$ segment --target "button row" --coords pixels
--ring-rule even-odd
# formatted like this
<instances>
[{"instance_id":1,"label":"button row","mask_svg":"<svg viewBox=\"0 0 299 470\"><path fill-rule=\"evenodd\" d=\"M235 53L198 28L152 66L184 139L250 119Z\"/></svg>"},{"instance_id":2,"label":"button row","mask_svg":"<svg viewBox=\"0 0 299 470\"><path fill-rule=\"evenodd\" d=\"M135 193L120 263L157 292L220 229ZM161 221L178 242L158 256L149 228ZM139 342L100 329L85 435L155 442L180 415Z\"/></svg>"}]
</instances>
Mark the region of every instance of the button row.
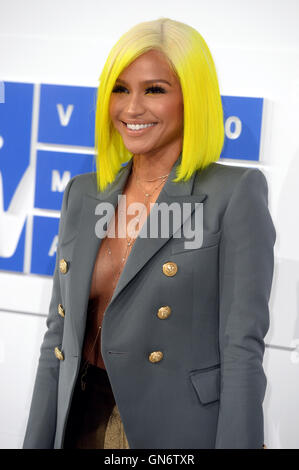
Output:
<instances>
[{"instance_id":1,"label":"button row","mask_svg":"<svg viewBox=\"0 0 299 470\"><path fill-rule=\"evenodd\" d=\"M149 361L153 363L160 362L163 358L163 352L159 351L153 351L149 356ZM57 359L61 361L64 361L64 355L62 351L57 347L55 347L54 352Z\"/></svg>"},{"instance_id":2,"label":"button row","mask_svg":"<svg viewBox=\"0 0 299 470\"><path fill-rule=\"evenodd\" d=\"M160 320L166 319L170 316L171 312L171 307L169 306L163 306L161 307L160 307L157 313L158 318L162 319ZM62 304L58 304L57 312L63 319L65 316L65 312L64 308Z\"/></svg>"},{"instance_id":3,"label":"button row","mask_svg":"<svg viewBox=\"0 0 299 470\"><path fill-rule=\"evenodd\" d=\"M178 267L176 263L174 262L168 262L164 264L163 263L162 269L163 273L167 276L170 277L174 276L177 272L178 271ZM69 268L69 264L65 259L61 259L59 262L59 267L60 271L62 274L66 274L68 272Z\"/></svg>"}]
</instances>

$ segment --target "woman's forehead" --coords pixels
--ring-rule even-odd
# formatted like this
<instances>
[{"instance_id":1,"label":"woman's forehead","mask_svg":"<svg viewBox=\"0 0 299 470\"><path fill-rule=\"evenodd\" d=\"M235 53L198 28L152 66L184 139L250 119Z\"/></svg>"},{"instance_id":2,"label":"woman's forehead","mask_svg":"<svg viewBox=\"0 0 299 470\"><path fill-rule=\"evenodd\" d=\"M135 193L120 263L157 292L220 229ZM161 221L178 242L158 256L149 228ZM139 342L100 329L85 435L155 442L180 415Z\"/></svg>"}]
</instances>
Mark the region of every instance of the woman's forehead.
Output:
<instances>
[{"instance_id":1,"label":"woman's forehead","mask_svg":"<svg viewBox=\"0 0 299 470\"><path fill-rule=\"evenodd\" d=\"M151 50L144 53L138 57L122 71L118 78L121 79L126 80L126 78L135 77L137 72L139 77L144 77L144 81L148 80L149 81L160 79L172 82L176 79L176 77L167 60L162 52L155 50Z\"/></svg>"}]
</instances>

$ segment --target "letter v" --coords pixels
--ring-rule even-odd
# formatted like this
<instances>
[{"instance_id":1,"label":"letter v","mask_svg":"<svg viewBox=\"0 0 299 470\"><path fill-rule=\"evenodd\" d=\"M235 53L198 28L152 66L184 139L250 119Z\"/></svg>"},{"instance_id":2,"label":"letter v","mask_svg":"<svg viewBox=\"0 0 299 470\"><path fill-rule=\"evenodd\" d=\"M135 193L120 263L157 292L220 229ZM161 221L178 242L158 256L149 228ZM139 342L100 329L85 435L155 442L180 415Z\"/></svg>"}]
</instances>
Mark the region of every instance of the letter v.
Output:
<instances>
[{"instance_id":1,"label":"letter v","mask_svg":"<svg viewBox=\"0 0 299 470\"><path fill-rule=\"evenodd\" d=\"M60 104L57 104L57 109L59 117L60 122L62 126L66 127L69 123L74 107L74 105L68 105L65 112L62 104L58 103Z\"/></svg>"},{"instance_id":2,"label":"letter v","mask_svg":"<svg viewBox=\"0 0 299 470\"><path fill-rule=\"evenodd\" d=\"M0 171L0 257L10 258L15 253L30 206L31 207L34 188L34 173L33 168L29 166L23 175L16 189L7 211L4 211L3 198L3 192L2 175Z\"/></svg>"}]
</instances>

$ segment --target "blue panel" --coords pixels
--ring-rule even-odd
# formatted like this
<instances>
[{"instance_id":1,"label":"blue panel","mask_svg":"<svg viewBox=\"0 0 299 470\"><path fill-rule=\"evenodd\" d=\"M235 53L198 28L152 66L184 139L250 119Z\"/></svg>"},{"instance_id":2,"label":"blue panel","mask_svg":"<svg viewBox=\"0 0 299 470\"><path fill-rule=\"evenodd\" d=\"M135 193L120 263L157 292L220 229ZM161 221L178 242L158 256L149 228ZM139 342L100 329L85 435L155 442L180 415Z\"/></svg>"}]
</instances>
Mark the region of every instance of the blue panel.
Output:
<instances>
[{"instance_id":1,"label":"blue panel","mask_svg":"<svg viewBox=\"0 0 299 470\"><path fill-rule=\"evenodd\" d=\"M55 268L56 254L56 248L58 239L59 219L55 218L35 216L33 224L33 237L32 250L31 269L31 273L52 276Z\"/></svg>"},{"instance_id":2,"label":"blue panel","mask_svg":"<svg viewBox=\"0 0 299 470\"><path fill-rule=\"evenodd\" d=\"M47 151L38 151L37 156L36 181L35 194L35 207L38 208L45 209L60 210L61 208L63 193L66 185L71 178L76 175L93 171L94 163L94 155L75 154Z\"/></svg>"},{"instance_id":3,"label":"blue panel","mask_svg":"<svg viewBox=\"0 0 299 470\"><path fill-rule=\"evenodd\" d=\"M38 142L48 143L94 147L94 131L96 100L96 88L55 85L41 85L39 124Z\"/></svg>"},{"instance_id":4,"label":"blue panel","mask_svg":"<svg viewBox=\"0 0 299 470\"><path fill-rule=\"evenodd\" d=\"M24 199L20 198L17 203L14 203L14 212L12 215L10 204L13 202L18 186L20 191L28 191L28 184L24 186L21 182L30 161L31 122L32 118L33 84L28 84L9 82L4 82L4 102L0 104L0 214L2 237L2 243L9 241L9 246L0 246L0 252L4 257L0 257L0 270L15 271L22 272L24 260L25 230L26 224L25 225L27 207L21 207L21 203L27 199L24 193ZM13 236L5 236L4 231L14 230ZM19 222L16 226L11 219L15 218Z\"/></svg>"},{"instance_id":5,"label":"blue panel","mask_svg":"<svg viewBox=\"0 0 299 470\"><path fill-rule=\"evenodd\" d=\"M239 159L244 160L258 161L259 159L261 132L263 104L263 98L238 97L230 96L222 96L222 100L226 133L224 145L221 155L221 158Z\"/></svg>"},{"instance_id":6,"label":"blue panel","mask_svg":"<svg viewBox=\"0 0 299 470\"><path fill-rule=\"evenodd\" d=\"M30 159L30 150L31 128L32 113L33 85L20 83L5 82L5 103L1 103L0 108L0 171L2 175L4 194L4 208L6 211L26 168L28 167Z\"/></svg>"}]
</instances>

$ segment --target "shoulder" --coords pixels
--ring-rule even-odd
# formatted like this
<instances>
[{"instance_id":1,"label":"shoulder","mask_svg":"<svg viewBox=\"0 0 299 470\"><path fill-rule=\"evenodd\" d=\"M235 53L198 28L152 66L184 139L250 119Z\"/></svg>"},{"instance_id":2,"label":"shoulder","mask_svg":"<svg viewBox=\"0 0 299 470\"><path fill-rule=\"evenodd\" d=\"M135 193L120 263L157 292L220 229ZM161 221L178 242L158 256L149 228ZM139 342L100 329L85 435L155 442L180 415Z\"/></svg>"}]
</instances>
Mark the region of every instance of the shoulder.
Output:
<instances>
[{"instance_id":1,"label":"shoulder","mask_svg":"<svg viewBox=\"0 0 299 470\"><path fill-rule=\"evenodd\" d=\"M97 191L97 181L96 172L90 172L88 173L80 174L73 177L68 183L64 191L68 193L68 198L72 198L77 196L81 197L85 194L96 197Z\"/></svg>"},{"instance_id":2,"label":"shoulder","mask_svg":"<svg viewBox=\"0 0 299 470\"><path fill-rule=\"evenodd\" d=\"M73 177L68 183L65 189L65 192L70 199L75 199L82 198L82 196L86 195L94 198L98 198L100 193L97 183L97 172L87 172L89 173L80 174ZM113 185L117 183L118 179L122 175L125 170L125 165L119 169L119 171L114 180L105 190L106 191L112 189Z\"/></svg>"},{"instance_id":3,"label":"shoulder","mask_svg":"<svg viewBox=\"0 0 299 470\"><path fill-rule=\"evenodd\" d=\"M204 169L196 172L194 187L194 193L201 192L205 193L212 198L213 197L220 198L224 201L228 202L236 190L243 189L245 192L254 189L262 188L263 191L267 192L267 181L265 176L261 170L257 168L247 167L232 165L228 165L214 162L209 165Z\"/></svg>"},{"instance_id":4,"label":"shoulder","mask_svg":"<svg viewBox=\"0 0 299 470\"><path fill-rule=\"evenodd\" d=\"M78 224L80 217L83 199L85 195L96 198L97 190L97 180L95 171L89 173L79 174L70 179L65 188L63 198L61 209L60 224L60 232L59 236L60 242L64 244L73 239L78 229Z\"/></svg>"},{"instance_id":5,"label":"shoulder","mask_svg":"<svg viewBox=\"0 0 299 470\"><path fill-rule=\"evenodd\" d=\"M241 181L249 179L265 181L266 183L266 178L261 170L257 168L229 165L213 162L204 169L196 171L195 183L195 187L200 187L203 192L207 191L220 190L232 192Z\"/></svg>"},{"instance_id":6,"label":"shoulder","mask_svg":"<svg viewBox=\"0 0 299 470\"><path fill-rule=\"evenodd\" d=\"M65 224L65 219L70 220L76 220L78 217L84 195L88 195L96 198L97 186L97 180L95 171L89 173L81 174L77 175L70 179L66 186L64 190L63 199L61 209L61 219L63 219Z\"/></svg>"},{"instance_id":7,"label":"shoulder","mask_svg":"<svg viewBox=\"0 0 299 470\"><path fill-rule=\"evenodd\" d=\"M267 181L263 173L260 169L233 165L227 165L215 162L208 165L205 169L197 171L194 182L193 191L193 195L204 193L207 197L205 201L205 207L206 213L213 217L219 217L222 219L228 208L238 205L242 207L247 204L266 206L268 199L268 188Z\"/></svg>"}]
</instances>

